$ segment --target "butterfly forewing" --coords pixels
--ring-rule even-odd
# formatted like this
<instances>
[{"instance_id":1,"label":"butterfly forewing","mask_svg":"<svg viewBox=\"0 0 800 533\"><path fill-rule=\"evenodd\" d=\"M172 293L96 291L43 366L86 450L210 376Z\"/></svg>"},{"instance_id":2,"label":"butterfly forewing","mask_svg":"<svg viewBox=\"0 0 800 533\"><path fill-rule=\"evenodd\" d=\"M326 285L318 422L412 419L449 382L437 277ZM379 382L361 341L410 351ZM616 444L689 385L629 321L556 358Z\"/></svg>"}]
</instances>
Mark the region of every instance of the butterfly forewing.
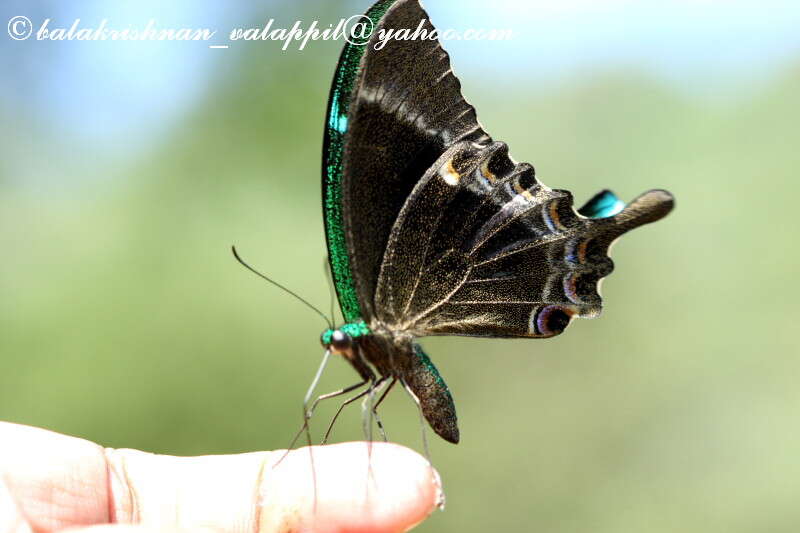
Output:
<instances>
[{"instance_id":1,"label":"butterfly forewing","mask_svg":"<svg viewBox=\"0 0 800 533\"><path fill-rule=\"evenodd\" d=\"M365 46L349 104L341 186L344 230L363 319L374 316L373 298L384 253L392 226L411 191L424 174L450 145L462 140L487 144L491 140L477 123L474 109L461 97L459 80L451 73L449 58L436 39L391 40L382 49L374 49L382 29L415 31L419 25L429 33L434 29L417 0L399 0L391 5L378 22L370 40Z\"/></svg>"}]
</instances>

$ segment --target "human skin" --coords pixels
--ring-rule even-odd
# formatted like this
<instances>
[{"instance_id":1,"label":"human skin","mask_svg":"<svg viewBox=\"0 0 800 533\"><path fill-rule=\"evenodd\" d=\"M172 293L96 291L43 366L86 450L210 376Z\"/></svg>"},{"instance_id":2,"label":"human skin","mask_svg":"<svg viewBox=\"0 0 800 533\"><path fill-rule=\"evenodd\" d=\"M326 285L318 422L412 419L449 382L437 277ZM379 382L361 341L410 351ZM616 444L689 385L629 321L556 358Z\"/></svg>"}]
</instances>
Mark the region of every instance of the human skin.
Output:
<instances>
[{"instance_id":1,"label":"human skin","mask_svg":"<svg viewBox=\"0 0 800 533\"><path fill-rule=\"evenodd\" d=\"M282 458L283 450L230 455L183 457L160 455L129 449L108 449L92 442L29 426L0 422L0 533L75 531L106 532L182 531L247 532L333 532L374 533L406 531L425 519L442 501L438 475L422 456L396 444L356 442L297 449Z\"/></svg>"}]
</instances>

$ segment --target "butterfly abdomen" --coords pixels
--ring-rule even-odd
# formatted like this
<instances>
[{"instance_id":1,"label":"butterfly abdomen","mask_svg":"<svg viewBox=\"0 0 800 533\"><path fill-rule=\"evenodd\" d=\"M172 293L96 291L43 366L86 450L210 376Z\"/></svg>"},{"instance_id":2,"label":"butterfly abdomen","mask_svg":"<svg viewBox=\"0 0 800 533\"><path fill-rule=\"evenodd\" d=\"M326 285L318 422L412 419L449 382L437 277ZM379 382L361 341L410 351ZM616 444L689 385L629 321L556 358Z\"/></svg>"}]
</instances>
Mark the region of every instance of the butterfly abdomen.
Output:
<instances>
[{"instance_id":1,"label":"butterfly abdomen","mask_svg":"<svg viewBox=\"0 0 800 533\"><path fill-rule=\"evenodd\" d=\"M412 335L386 329L384 325L376 321L370 325L372 333L358 338L359 357L369 363L382 377L399 379L415 397L418 401L422 414L436 433L449 442L457 443L459 439L455 406L447 385L433 363L419 345L415 343Z\"/></svg>"},{"instance_id":2,"label":"butterfly abdomen","mask_svg":"<svg viewBox=\"0 0 800 533\"><path fill-rule=\"evenodd\" d=\"M431 360L418 344L414 343L408 357L404 359L403 372L403 379L419 401L423 415L433 430L444 439L455 444L459 442L460 436L454 402L446 384Z\"/></svg>"}]
</instances>

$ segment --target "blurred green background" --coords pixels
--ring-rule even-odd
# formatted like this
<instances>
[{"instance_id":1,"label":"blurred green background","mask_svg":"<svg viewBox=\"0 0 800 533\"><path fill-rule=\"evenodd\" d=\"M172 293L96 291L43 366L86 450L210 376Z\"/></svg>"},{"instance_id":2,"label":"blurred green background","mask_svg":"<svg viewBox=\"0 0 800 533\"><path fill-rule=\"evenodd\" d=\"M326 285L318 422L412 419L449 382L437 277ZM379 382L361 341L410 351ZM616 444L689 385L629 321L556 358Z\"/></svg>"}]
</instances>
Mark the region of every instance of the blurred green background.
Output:
<instances>
[{"instance_id":1,"label":"blurred green background","mask_svg":"<svg viewBox=\"0 0 800 533\"><path fill-rule=\"evenodd\" d=\"M422 341L451 387L457 404L463 441L456 447L431 437L432 460L442 475L448 499L447 511L433 515L418 531L672 532L797 531L800 521L800 429L797 221L800 105L800 11L794 4L761 2L590 3L501 2L492 8L477 2L456 3L426 2L436 27L511 27L518 37L509 42L445 42L464 89L488 132L509 144L516 159L533 162L544 184L572 190L579 204L600 188L611 187L625 200L656 186L674 192L678 207L666 220L627 235L612 251L617 270L603 284L605 312L598 320L575 322L564 336L545 341L436 338ZM206 43L100 43L13 41L3 34L0 43L4 71L0 91L0 418L84 437L107 445L174 454L232 453L285 447L299 425L300 402L320 359L320 318L238 266L228 250L235 243L247 260L325 309L329 305L319 183L322 126L329 83L342 42L327 42L281 52L279 43L238 43L225 50L209 50ZM95 26L101 17L136 27L154 16L166 27L218 26L222 45L229 27L316 20L327 23L365 10L367 2L229 4L191 3L121 5L9 2L0 9L4 21L19 14L68 26L75 17ZM382 415L391 439L421 451L417 413L406 397L395 392L385 404ZM328 368L321 392L354 382L354 372L339 360ZM334 432L336 440L362 439L358 408L347 412ZM317 437L333 409L330 405L314 420Z\"/></svg>"}]
</instances>

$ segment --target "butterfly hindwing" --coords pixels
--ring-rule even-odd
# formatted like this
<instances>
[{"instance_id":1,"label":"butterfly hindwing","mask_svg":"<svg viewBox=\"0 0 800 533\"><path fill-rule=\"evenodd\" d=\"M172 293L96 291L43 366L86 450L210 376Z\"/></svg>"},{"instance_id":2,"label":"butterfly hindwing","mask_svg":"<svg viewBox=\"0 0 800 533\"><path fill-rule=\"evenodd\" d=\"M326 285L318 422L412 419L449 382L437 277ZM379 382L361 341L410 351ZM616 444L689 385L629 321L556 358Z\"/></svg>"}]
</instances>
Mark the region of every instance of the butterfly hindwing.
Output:
<instances>
[{"instance_id":1,"label":"butterfly hindwing","mask_svg":"<svg viewBox=\"0 0 800 533\"><path fill-rule=\"evenodd\" d=\"M650 191L614 216L591 220L573 210L570 192L550 189L536 180L531 166L524 163L516 164L509 158L504 143L479 144L466 142L453 145L428 169L406 201L391 232L380 275L375 301L379 319L391 327L418 336L439 334L502 337L546 337L562 332L573 316L594 317L601 311L601 299L597 289L599 280L610 273L614 266L607 254L609 244L625 231L662 217L671 209L672 197L662 191Z\"/></svg>"}]
</instances>

